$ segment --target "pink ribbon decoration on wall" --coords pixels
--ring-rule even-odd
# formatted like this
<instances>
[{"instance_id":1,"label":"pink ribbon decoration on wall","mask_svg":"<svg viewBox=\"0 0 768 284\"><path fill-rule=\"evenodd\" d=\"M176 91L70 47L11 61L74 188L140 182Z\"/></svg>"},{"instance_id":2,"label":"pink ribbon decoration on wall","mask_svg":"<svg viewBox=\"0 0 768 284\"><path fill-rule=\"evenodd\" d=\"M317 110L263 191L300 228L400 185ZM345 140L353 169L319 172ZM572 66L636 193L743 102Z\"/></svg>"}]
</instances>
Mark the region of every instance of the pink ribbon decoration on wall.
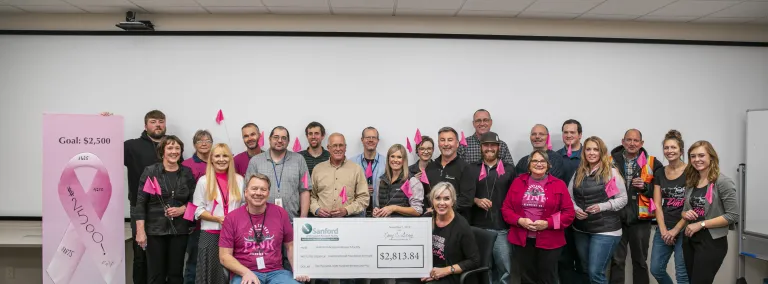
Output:
<instances>
[{"instance_id":1,"label":"pink ribbon decoration on wall","mask_svg":"<svg viewBox=\"0 0 768 284\"><path fill-rule=\"evenodd\" d=\"M88 255L88 260L81 263L92 268L95 264L106 283L111 283L118 266L122 264L122 256L117 252L106 251L113 246L104 244L113 241L104 235L104 226L101 222L101 218L106 210L112 194L112 187L108 172L99 158L91 153L81 153L73 157L67 164L62 172L58 186L58 193L61 204L70 221L66 231L46 271L55 284L65 284L69 283L84 255ZM95 168L96 173L89 187L90 191L86 193L74 170L81 167Z\"/></svg>"}]
</instances>

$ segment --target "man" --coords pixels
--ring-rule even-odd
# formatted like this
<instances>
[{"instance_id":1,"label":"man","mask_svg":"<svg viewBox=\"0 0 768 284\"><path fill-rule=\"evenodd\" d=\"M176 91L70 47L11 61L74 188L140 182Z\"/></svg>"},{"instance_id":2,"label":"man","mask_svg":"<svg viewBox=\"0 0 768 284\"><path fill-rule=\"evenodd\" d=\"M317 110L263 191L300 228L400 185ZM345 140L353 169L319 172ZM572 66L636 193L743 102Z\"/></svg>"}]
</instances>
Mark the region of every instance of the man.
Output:
<instances>
[{"instance_id":1,"label":"man","mask_svg":"<svg viewBox=\"0 0 768 284\"><path fill-rule=\"evenodd\" d=\"M361 140L364 147L364 152L349 160L362 167L365 174L369 193L370 196L368 205L366 209L366 216L371 216L373 207L378 207L378 188L381 175L384 174L386 166L386 157L376 152L377 146L379 142L379 134L376 128L370 126L363 129Z\"/></svg>"},{"instance_id":2,"label":"man","mask_svg":"<svg viewBox=\"0 0 768 284\"><path fill-rule=\"evenodd\" d=\"M581 145L582 133L582 126L577 120L571 119L567 119L563 124L561 128L564 147L556 152L562 157L563 165L564 181L567 185L571 182L576 171L581 161L582 143ZM568 284L589 283L588 275L581 269L581 263L578 256L573 235L573 227L569 226L563 231L565 232L566 244L558 261L558 273L561 284ZM571 152L570 156L568 152L569 145Z\"/></svg>"},{"instance_id":3,"label":"man","mask_svg":"<svg viewBox=\"0 0 768 284\"><path fill-rule=\"evenodd\" d=\"M474 203L476 180L477 174L473 175L470 164L459 158L457 154L458 143L458 134L452 127L443 127L438 132L438 144L440 149L441 155L429 164L425 170L430 186L444 181L451 183L456 190L457 196L457 212L467 220L471 220L471 209Z\"/></svg>"},{"instance_id":4,"label":"man","mask_svg":"<svg viewBox=\"0 0 768 284\"><path fill-rule=\"evenodd\" d=\"M473 116L473 126L475 130L474 134L467 138L467 146L460 146L458 149L458 154L460 158L464 159L467 163L472 164L479 163L482 159L483 155L481 151L480 140L480 136L490 131L493 121L488 111L484 109L478 109ZM515 165L507 144L501 140L499 154L502 160L508 164Z\"/></svg>"},{"instance_id":5,"label":"man","mask_svg":"<svg viewBox=\"0 0 768 284\"><path fill-rule=\"evenodd\" d=\"M309 208L309 192L312 188L311 180L306 163L302 156L295 152L287 151L287 146L290 140L290 135L287 129L282 126L278 126L272 129L269 138L270 147L268 151L257 155L251 158L246 173L246 177L258 173L269 176L273 178L270 191L273 193L269 195L269 202L284 208L288 213L291 221L297 217L307 217L307 213ZM307 183L304 185L305 174ZM248 184L243 184L244 189Z\"/></svg>"},{"instance_id":6,"label":"man","mask_svg":"<svg viewBox=\"0 0 768 284\"><path fill-rule=\"evenodd\" d=\"M309 147L306 149L299 152L304 158L307 164L310 174L313 175L313 171L316 165L323 162L328 161L331 155L329 151L325 150L322 146L322 142L326 133L323 125L318 122L312 121L314 122L309 123L305 129L305 134L309 143Z\"/></svg>"},{"instance_id":7,"label":"man","mask_svg":"<svg viewBox=\"0 0 768 284\"><path fill-rule=\"evenodd\" d=\"M193 144L196 152L189 158L183 161L182 165L191 169L195 182L197 182L201 176L205 175L206 171L207 163L213 143L212 136L208 130L198 130L193 137ZM198 245L200 233L200 221L197 219L195 229L190 233L187 244L187 256L184 275L184 283L191 284L195 284L196 267L198 251Z\"/></svg>"},{"instance_id":8,"label":"man","mask_svg":"<svg viewBox=\"0 0 768 284\"><path fill-rule=\"evenodd\" d=\"M477 174L476 181L476 193L474 197L474 203L470 225L484 229L497 234L496 240L493 245L493 256L491 260L490 281L494 284L506 284L510 282L511 260L512 247L507 238L509 226L503 219L501 213L501 208L507 193L516 175L514 165L500 160L500 148L503 142L499 138L497 134L489 131L480 136L480 145L483 156L483 160L472 164L473 172ZM485 169L486 177L480 179L479 174Z\"/></svg>"},{"instance_id":9,"label":"man","mask_svg":"<svg viewBox=\"0 0 768 284\"><path fill-rule=\"evenodd\" d=\"M256 124L252 123L246 123L241 129L243 141L246 147L246 151L238 154L232 159L234 163L236 172L244 177L251 158L263 152L259 147L258 142L261 137L259 128Z\"/></svg>"},{"instance_id":10,"label":"man","mask_svg":"<svg viewBox=\"0 0 768 284\"><path fill-rule=\"evenodd\" d=\"M346 144L344 136L338 133L334 133L329 137L328 144L332 152L329 160L318 164L312 176L312 181L314 189L311 193L310 211L317 217L332 218L352 216L363 217L369 202L369 194L367 182L362 168L346 159ZM341 196L342 192L346 193L347 198L345 202Z\"/></svg>"},{"instance_id":11,"label":"man","mask_svg":"<svg viewBox=\"0 0 768 284\"><path fill-rule=\"evenodd\" d=\"M548 149L547 140L549 137L549 132L547 127L541 124L536 124L532 129L530 133L530 140L534 149L532 151L537 149L546 151L548 155L551 166L549 173L553 176L564 181L566 180L563 170L563 162L561 156L555 152ZM528 172L529 159L529 155L526 155L517 162L516 171L519 174Z\"/></svg>"},{"instance_id":12,"label":"man","mask_svg":"<svg viewBox=\"0 0 768 284\"><path fill-rule=\"evenodd\" d=\"M132 139L124 141L124 164L127 169L128 187L127 191L131 211L133 211L136 204L137 193L139 186L140 177L146 167L158 162L156 147L158 143L166 134L166 117L164 113L158 110L152 110L144 116L145 129L141 134L139 138ZM133 283L140 284L147 283L147 274L146 259L144 250L134 241L133 246ZM136 239L136 227L135 220L131 219L132 239Z\"/></svg>"},{"instance_id":13,"label":"man","mask_svg":"<svg viewBox=\"0 0 768 284\"><path fill-rule=\"evenodd\" d=\"M648 206L644 206L644 213L642 217L639 205L640 200L649 200L653 195L653 173L664 165L654 157L649 156L643 146L644 142L640 131L636 129L631 129L626 131L621 145L611 151L614 164L626 182L628 201L627 205L621 210L622 228L622 238L615 250L610 269L611 284L624 284L625 262L627 254L627 245L631 251L633 274L633 284L649 284L649 270L646 262L649 245L652 216L648 216ZM647 163L645 167L640 168L637 162L641 153L645 155Z\"/></svg>"},{"instance_id":14,"label":"man","mask_svg":"<svg viewBox=\"0 0 768 284\"><path fill-rule=\"evenodd\" d=\"M296 283L291 271L284 269L282 264L283 254L283 247L289 262L293 265L293 230L288 213L283 208L267 203L271 189L270 179L266 176L257 173L249 175L246 184L244 195L247 204L229 213L221 228L219 243L219 255L220 261L225 268L234 274L231 283L262 283L267 284ZM297 280L304 282L310 279L305 276L296 276Z\"/></svg>"}]
</instances>

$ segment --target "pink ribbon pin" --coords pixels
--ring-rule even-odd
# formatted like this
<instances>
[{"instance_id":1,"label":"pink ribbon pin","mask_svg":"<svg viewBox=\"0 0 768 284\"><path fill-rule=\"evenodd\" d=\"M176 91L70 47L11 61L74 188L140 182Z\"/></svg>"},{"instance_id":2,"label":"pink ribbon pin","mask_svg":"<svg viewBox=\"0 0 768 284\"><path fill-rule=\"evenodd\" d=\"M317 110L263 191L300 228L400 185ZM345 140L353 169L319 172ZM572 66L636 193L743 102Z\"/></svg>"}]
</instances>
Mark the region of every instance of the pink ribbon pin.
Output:
<instances>
[{"instance_id":1,"label":"pink ribbon pin","mask_svg":"<svg viewBox=\"0 0 768 284\"><path fill-rule=\"evenodd\" d=\"M66 231L46 271L55 284L65 284L69 283L83 256L88 255L91 260L83 262L83 265L96 265L105 282L110 284L115 276L116 270L122 263L122 256L117 252L108 251L107 248L116 247L112 240L104 236L105 229L101 222L102 217L108 206L111 198L112 188L108 172L99 158L91 153L82 153L75 156L68 162L63 170L58 186L58 193L60 201L70 221ZM87 193L76 176L75 168L86 167L96 169L96 173Z\"/></svg>"}]
</instances>

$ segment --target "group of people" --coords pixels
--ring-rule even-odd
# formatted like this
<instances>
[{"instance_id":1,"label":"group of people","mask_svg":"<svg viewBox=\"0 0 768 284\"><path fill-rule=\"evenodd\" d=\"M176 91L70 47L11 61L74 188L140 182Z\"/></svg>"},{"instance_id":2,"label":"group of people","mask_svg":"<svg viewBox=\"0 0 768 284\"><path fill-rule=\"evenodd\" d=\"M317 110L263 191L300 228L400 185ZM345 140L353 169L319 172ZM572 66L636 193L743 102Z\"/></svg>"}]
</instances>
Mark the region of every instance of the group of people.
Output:
<instances>
[{"instance_id":1,"label":"group of people","mask_svg":"<svg viewBox=\"0 0 768 284\"><path fill-rule=\"evenodd\" d=\"M420 279L397 279L396 283L458 283L461 273L481 266L477 243L470 227L481 228L496 234L487 281L494 283L624 283L625 258L631 249L633 284L649 283L648 251L653 223L657 225L651 254L650 273L659 283L673 283L665 268L674 251L677 283L712 283L727 251L727 231L739 218L734 181L720 172L717 153L708 141L698 141L686 149L680 132L670 129L661 144L668 166L646 152L640 130L626 130L621 145L609 151L604 141L595 135L582 141L582 125L573 118L561 125L564 148L553 152L548 127L538 124L530 130L531 153L515 162L506 143L490 130L494 123L488 110L478 109L473 115L474 134L466 138L466 145L459 145L458 133L451 127L439 128L436 139L422 135L416 146L417 161L409 162L407 148L396 143L383 155L378 152L379 132L373 126L361 130L362 153L347 159L347 138L339 132L328 135L326 150L323 145L327 132L322 124L311 121L304 130L310 146L299 153L287 150L291 135L285 127L275 126L268 135L269 147L266 151L259 148L260 128L253 122L240 128L246 151L235 155L226 143L214 143L210 133L199 129L193 138L195 154L183 161L184 143L176 136L166 134L165 114L155 109L144 116L145 128L140 137L125 141L125 164L128 174L132 226L134 237L133 282L140 283L291 283L310 281L307 276L292 274L293 219L297 217L336 218L365 218L424 217L433 219L433 267L428 277ZM341 279L342 283L362 283L367 279ZM188 211L194 211L191 221L181 217ZM315 283L327 283L329 279L315 279ZM436 146L441 154L433 159ZM157 194L147 188L158 187ZM382 279L369 279L378 284Z\"/></svg>"}]
</instances>

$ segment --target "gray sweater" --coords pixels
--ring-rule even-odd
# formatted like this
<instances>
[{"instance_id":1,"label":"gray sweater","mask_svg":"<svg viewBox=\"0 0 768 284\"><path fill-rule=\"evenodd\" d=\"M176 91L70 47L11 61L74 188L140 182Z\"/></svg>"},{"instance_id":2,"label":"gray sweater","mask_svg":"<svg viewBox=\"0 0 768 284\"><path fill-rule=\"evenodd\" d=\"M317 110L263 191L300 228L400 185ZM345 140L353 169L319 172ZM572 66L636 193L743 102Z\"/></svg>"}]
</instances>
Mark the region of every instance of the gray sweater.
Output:
<instances>
[{"instance_id":1,"label":"gray sweater","mask_svg":"<svg viewBox=\"0 0 768 284\"><path fill-rule=\"evenodd\" d=\"M709 220L717 217L722 216L727 220L729 225L725 227L713 228L709 228L708 230L712 238L716 239L727 236L729 228L733 226L738 221L739 215L739 206L736 193L736 187L734 181L721 173L715 182L715 186L712 195L712 204L705 203L705 219ZM693 189L687 187L683 211L687 211L692 209L689 201Z\"/></svg>"}]
</instances>

